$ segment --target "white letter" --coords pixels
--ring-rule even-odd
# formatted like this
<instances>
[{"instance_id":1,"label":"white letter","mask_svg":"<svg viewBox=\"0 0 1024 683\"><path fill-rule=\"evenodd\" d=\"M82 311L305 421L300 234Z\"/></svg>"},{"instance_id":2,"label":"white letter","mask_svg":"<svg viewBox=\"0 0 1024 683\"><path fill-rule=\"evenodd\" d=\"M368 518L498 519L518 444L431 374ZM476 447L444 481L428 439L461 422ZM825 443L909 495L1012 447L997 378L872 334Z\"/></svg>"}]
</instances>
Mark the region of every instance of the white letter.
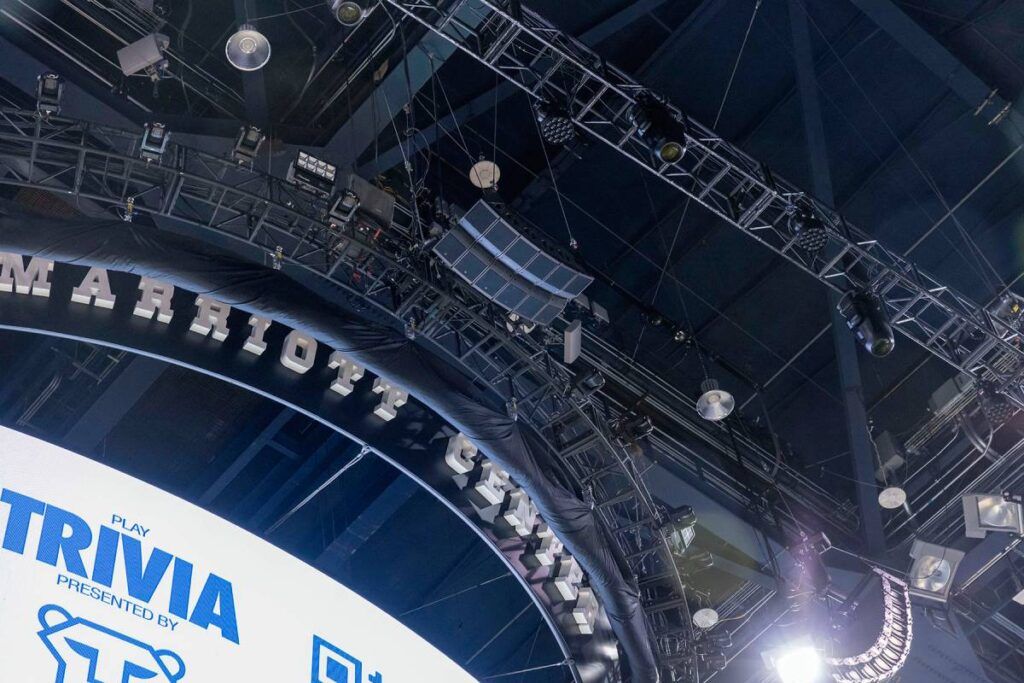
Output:
<instances>
[{"instance_id":1,"label":"white letter","mask_svg":"<svg viewBox=\"0 0 1024 683\"><path fill-rule=\"evenodd\" d=\"M477 447L471 442L461 433L459 433L449 438L445 455L445 461L452 470L458 474L468 474L473 470L475 465L474 461L477 457L478 451Z\"/></svg>"},{"instance_id":2,"label":"white letter","mask_svg":"<svg viewBox=\"0 0 1024 683\"><path fill-rule=\"evenodd\" d=\"M515 529L516 533L521 537L526 537L531 535L537 520L538 512L531 499L520 489L516 489L511 494L508 507L503 516L506 522Z\"/></svg>"},{"instance_id":3,"label":"white letter","mask_svg":"<svg viewBox=\"0 0 1024 683\"><path fill-rule=\"evenodd\" d=\"M554 582L555 588L564 600L575 600L578 596L580 584L583 578L583 571L576 558L570 556L560 561L557 567L557 575Z\"/></svg>"},{"instance_id":4,"label":"white letter","mask_svg":"<svg viewBox=\"0 0 1024 683\"><path fill-rule=\"evenodd\" d=\"M248 352L257 356L261 356L267 347L264 337L265 333L272 323L270 319L260 317L256 315L252 315L248 323L251 328L251 334L243 346L243 350Z\"/></svg>"},{"instance_id":5,"label":"white letter","mask_svg":"<svg viewBox=\"0 0 1024 683\"><path fill-rule=\"evenodd\" d=\"M500 504L505 498L506 492L511 488L510 475L492 462L488 461L482 464L481 478L473 489L490 504Z\"/></svg>"},{"instance_id":6,"label":"white letter","mask_svg":"<svg viewBox=\"0 0 1024 683\"><path fill-rule=\"evenodd\" d=\"M333 351L329 359L329 368L334 369L338 369L338 375L332 382L330 389L343 396L347 396L353 391L355 382L363 378L364 374L364 368L343 356L340 351Z\"/></svg>"},{"instance_id":7,"label":"white letter","mask_svg":"<svg viewBox=\"0 0 1024 683\"><path fill-rule=\"evenodd\" d=\"M577 604L572 611L572 616L581 634L593 634L598 610L598 603L592 589L588 587L581 587L578 592Z\"/></svg>"},{"instance_id":8,"label":"white letter","mask_svg":"<svg viewBox=\"0 0 1024 683\"><path fill-rule=\"evenodd\" d=\"M71 298L73 302L109 309L113 308L116 298L110 288L108 274L105 269L93 267L89 270L79 287L73 290Z\"/></svg>"},{"instance_id":9,"label":"white letter","mask_svg":"<svg viewBox=\"0 0 1024 683\"><path fill-rule=\"evenodd\" d=\"M285 367L299 374L303 374L310 370L314 364L318 345L316 340L296 330L292 330L286 337L282 350L280 360Z\"/></svg>"},{"instance_id":10,"label":"white letter","mask_svg":"<svg viewBox=\"0 0 1024 683\"><path fill-rule=\"evenodd\" d=\"M379 377L374 381L373 390L374 394L382 394L381 401L374 409L374 414L386 421L394 419L397 415L397 409L407 403L408 393L400 389L384 378Z\"/></svg>"},{"instance_id":11,"label":"white letter","mask_svg":"<svg viewBox=\"0 0 1024 683\"><path fill-rule=\"evenodd\" d=\"M166 324L170 322L174 313L170 306L174 291L174 286L145 277L141 277L139 285L140 297L133 311L134 315L148 319L152 319L155 313L158 322Z\"/></svg>"},{"instance_id":12,"label":"white letter","mask_svg":"<svg viewBox=\"0 0 1024 683\"><path fill-rule=\"evenodd\" d=\"M541 539L539 546L533 551L533 556L542 566L549 566L554 564L559 555L563 552L564 546L557 538L545 522L541 521L538 525L536 531L536 536Z\"/></svg>"},{"instance_id":13,"label":"white letter","mask_svg":"<svg viewBox=\"0 0 1024 683\"><path fill-rule=\"evenodd\" d=\"M35 257L31 258L26 270L22 255L9 253L0 254L2 265L0 269L0 291L7 292L16 292L20 294L30 294L43 297L50 297L50 286L49 277L53 269L53 261Z\"/></svg>"},{"instance_id":14,"label":"white letter","mask_svg":"<svg viewBox=\"0 0 1024 683\"><path fill-rule=\"evenodd\" d=\"M228 338L229 331L227 320L231 310L231 306L222 303L213 299L208 298L202 295L197 295L195 302L198 311L190 326L190 331L206 336L211 334L216 341L221 342Z\"/></svg>"}]
</instances>

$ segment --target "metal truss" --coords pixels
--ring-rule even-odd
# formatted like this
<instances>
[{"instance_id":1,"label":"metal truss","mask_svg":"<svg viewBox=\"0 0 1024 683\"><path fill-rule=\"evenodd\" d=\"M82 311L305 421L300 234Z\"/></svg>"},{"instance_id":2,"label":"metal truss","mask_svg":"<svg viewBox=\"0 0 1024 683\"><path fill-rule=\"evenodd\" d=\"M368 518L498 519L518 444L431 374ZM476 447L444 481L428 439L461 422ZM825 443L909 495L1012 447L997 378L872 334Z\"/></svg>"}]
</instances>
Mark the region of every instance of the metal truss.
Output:
<instances>
[{"instance_id":1,"label":"metal truss","mask_svg":"<svg viewBox=\"0 0 1024 683\"><path fill-rule=\"evenodd\" d=\"M762 164L668 104L664 105L685 128L685 153L678 163L664 164L653 156L647 144L639 138L631 114L647 89L533 12L523 8L514 19L507 3L494 0L462 0L442 8L430 0L384 0L386 4L431 30L538 101L552 100L565 105L578 126L832 289L841 293L866 288L880 295L891 318L903 334L955 368L974 377L992 380L1016 405L1024 407L1022 380L1024 353L1019 346L1020 332L849 224L832 209L773 174ZM787 223L798 207L809 209L821 220L828 239L823 249L813 252L802 250Z\"/></svg>"}]
</instances>

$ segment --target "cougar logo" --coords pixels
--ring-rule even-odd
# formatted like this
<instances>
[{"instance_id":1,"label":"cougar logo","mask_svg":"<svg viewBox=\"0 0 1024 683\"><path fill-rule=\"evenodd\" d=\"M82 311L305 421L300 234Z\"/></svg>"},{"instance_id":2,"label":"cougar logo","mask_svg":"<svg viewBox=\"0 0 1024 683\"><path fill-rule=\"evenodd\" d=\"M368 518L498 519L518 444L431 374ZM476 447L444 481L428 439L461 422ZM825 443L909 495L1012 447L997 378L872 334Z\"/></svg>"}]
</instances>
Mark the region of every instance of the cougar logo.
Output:
<instances>
[{"instance_id":1,"label":"cougar logo","mask_svg":"<svg viewBox=\"0 0 1024 683\"><path fill-rule=\"evenodd\" d=\"M157 650L139 641L87 620L74 617L58 605L46 605L40 609L38 617L43 628L38 634L57 662L54 683L137 683L145 680L154 683L176 683L184 678L185 665L178 655L168 650Z\"/></svg>"}]
</instances>

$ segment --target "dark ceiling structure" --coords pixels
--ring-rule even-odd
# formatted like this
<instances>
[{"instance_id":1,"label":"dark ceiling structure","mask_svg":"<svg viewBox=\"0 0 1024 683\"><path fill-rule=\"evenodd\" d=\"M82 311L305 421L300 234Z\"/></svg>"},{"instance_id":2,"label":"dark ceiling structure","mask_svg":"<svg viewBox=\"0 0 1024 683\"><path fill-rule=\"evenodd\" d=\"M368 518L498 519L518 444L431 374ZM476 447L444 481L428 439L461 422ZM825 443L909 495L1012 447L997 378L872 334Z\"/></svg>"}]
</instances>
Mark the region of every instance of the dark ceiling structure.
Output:
<instances>
[{"instance_id":1,"label":"dark ceiling structure","mask_svg":"<svg viewBox=\"0 0 1024 683\"><path fill-rule=\"evenodd\" d=\"M574 461L564 466L579 498L593 503L635 576L664 680L772 681L760 655L800 619L786 590L800 547L821 531L833 545L823 556L836 623L859 635L878 626L851 605L869 586L858 579L872 565L905 577L916 539L962 550L968 555L950 602L915 607L918 642L901 680L933 680L935 652L948 656L947 681L1024 681L1024 554L1003 538L967 539L960 500L964 492L1024 493L1024 421L1011 394L1020 386L1018 317L957 336L939 325L929 348L898 315L895 350L879 359L857 346L827 284L844 255L826 250L798 266L792 244L772 249L580 126L564 145L544 142L535 98L415 17L415 3L368 1L366 18L354 28L341 28L326 1L8 0L0 5L0 95L9 127L0 127L0 190L5 200L51 217L125 217L127 190L108 187L87 197L64 177L37 178L13 138L15 112L36 109L36 77L52 70L66 82L61 115L139 134L149 122L165 123L175 143L213 155L229 155L241 124L257 125L268 136L253 168L282 179L299 148L357 174L414 210L411 260L430 258L425 223L462 214L484 195L521 230L595 279L585 295L608 311L606 318L574 304L548 329L535 329L516 342L550 363L562 363L562 330L573 317L583 322L581 366L598 368L607 381L596 397L607 422L636 413L650 417L654 431L611 460L640 491L612 491ZM1011 0L527 0L475 4L545 21L589 50L592 72L636 81L757 161L756 171L819 200L855 244L870 251L876 242L917 268L931 295L961 292L989 319L1019 291L1024 271L1024 114L1024 4ZM485 541L428 492L324 425L234 386L141 356L80 342L3 331L0 349L2 423L93 457L191 500L280 546L356 590L419 632L480 680L535 682L574 680L555 633ZM625 539L624 527L660 524L619 512L649 500L661 515L689 504L698 517L693 549L711 555L715 567L686 576L679 587ZM269 64L260 71L238 72L224 58L223 43L242 23L254 23L274 47ZM121 72L116 50L156 31L169 37L166 67L157 79ZM135 222L230 247L229 240L205 235L214 219L140 207ZM981 356L960 357L955 347L982 348L993 332L1008 338L1000 379L961 372ZM693 407L708 376L735 396L737 409L725 422L702 421ZM565 463L591 446L551 421L552 459ZM501 167L497 189L484 193L470 181L470 166L483 159ZM708 633L693 630L688 619L703 606L715 608L723 621ZM502 22L485 12L465 32L494 38ZM883 510L877 495L890 486L906 491L906 504ZM469 2L419 2L442 14ZM275 265L272 246L242 254ZM88 145L114 147L114 135L98 134ZM507 398L527 402L513 376ZM429 336L430 310L414 322ZM508 45L479 41L496 56Z\"/></svg>"}]
</instances>

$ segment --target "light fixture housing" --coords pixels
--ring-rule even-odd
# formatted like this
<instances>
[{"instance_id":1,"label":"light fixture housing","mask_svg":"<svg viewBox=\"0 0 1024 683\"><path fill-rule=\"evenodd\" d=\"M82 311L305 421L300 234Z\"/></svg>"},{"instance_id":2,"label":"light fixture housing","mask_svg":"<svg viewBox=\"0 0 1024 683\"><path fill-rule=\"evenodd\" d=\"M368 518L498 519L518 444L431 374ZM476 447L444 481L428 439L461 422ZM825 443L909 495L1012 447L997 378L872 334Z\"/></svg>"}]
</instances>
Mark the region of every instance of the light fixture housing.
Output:
<instances>
[{"instance_id":1,"label":"light fixture housing","mask_svg":"<svg viewBox=\"0 0 1024 683\"><path fill-rule=\"evenodd\" d=\"M353 28L359 25L365 18L367 13L364 7L358 2L351 0L334 0L331 4L332 12L334 16L339 23L347 28Z\"/></svg>"},{"instance_id":2,"label":"light fixture housing","mask_svg":"<svg viewBox=\"0 0 1024 683\"><path fill-rule=\"evenodd\" d=\"M870 291L862 290L849 293L839 302L839 310L845 319L849 328L866 351L877 357L887 356L895 348L895 338L893 329L879 296Z\"/></svg>"},{"instance_id":3,"label":"light fixture housing","mask_svg":"<svg viewBox=\"0 0 1024 683\"><path fill-rule=\"evenodd\" d=\"M963 552L942 546L915 540L911 548L910 555L914 560L908 575L907 584L911 595L939 602L946 602L952 587L956 572L965 555Z\"/></svg>"},{"instance_id":4,"label":"light fixture housing","mask_svg":"<svg viewBox=\"0 0 1024 683\"><path fill-rule=\"evenodd\" d=\"M357 194L350 189L346 189L335 194L332 200L329 215L333 224L338 225L346 225L353 219L361 204L360 200Z\"/></svg>"},{"instance_id":5,"label":"light fixture housing","mask_svg":"<svg viewBox=\"0 0 1024 683\"><path fill-rule=\"evenodd\" d=\"M729 416L735 407L735 399L731 393L720 388L717 380L708 378L701 385L701 394L696 405L697 412L704 420L719 422Z\"/></svg>"},{"instance_id":6,"label":"light fixture housing","mask_svg":"<svg viewBox=\"0 0 1024 683\"><path fill-rule=\"evenodd\" d=\"M905 490L897 486L890 486L881 491L878 496L878 500L879 504L882 508L891 510L900 508L905 504L907 497Z\"/></svg>"},{"instance_id":7,"label":"light fixture housing","mask_svg":"<svg viewBox=\"0 0 1024 683\"><path fill-rule=\"evenodd\" d=\"M620 446L625 447L631 446L647 436L654 430L653 422L649 416L639 413L630 413L621 417L613 426L613 430L616 441Z\"/></svg>"},{"instance_id":8,"label":"light fixture housing","mask_svg":"<svg viewBox=\"0 0 1024 683\"><path fill-rule=\"evenodd\" d=\"M258 127L251 125L244 125L240 130L238 135L232 152L232 156L234 160L241 164L251 164L255 160L266 137Z\"/></svg>"},{"instance_id":9,"label":"light fixture housing","mask_svg":"<svg viewBox=\"0 0 1024 683\"><path fill-rule=\"evenodd\" d=\"M767 666L774 671L781 683L819 683L825 670L823 657L810 639L804 637L795 640L787 645L762 652L762 657Z\"/></svg>"},{"instance_id":10,"label":"light fixture housing","mask_svg":"<svg viewBox=\"0 0 1024 683\"><path fill-rule=\"evenodd\" d=\"M1020 500L1004 494L981 494L974 493L961 496L965 521L965 535L969 538L985 538L988 532L998 532L1018 534L1024 534L1024 510Z\"/></svg>"},{"instance_id":11,"label":"light fixture housing","mask_svg":"<svg viewBox=\"0 0 1024 683\"><path fill-rule=\"evenodd\" d=\"M330 196L334 190L337 171L336 166L313 156L303 151L299 151L295 160L290 165L286 175L286 180L312 193L324 196Z\"/></svg>"},{"instance_id":12,"label":"light fixture housing","mask_svg":"<svg viewBox=\"0 0 1024 683\"><path fill-rule=\"evenodd\" d=\"M271 56L271 46L269 40L251 24L242 24L238 31L229 37L225 46L225 52L228 62L237 69L244 71L256 71L264 67L268 62Z\"/></svg>"},{"instance_id":13,"label":"light fixture housing","mask_svg":"<svg viewBox=\"0 0 1024 683\"><path fill-rule=\"evenodd\" d=\"M604 387L606 381L604 376L598 369L591 367L584 367L576 372L573 379L573 385L579 392L585 396L589 396L595 393Z\"/></svg>"},{"instance_id":14,"label":"light fixture housing","mask_svg":"<svg viewBox=\"0 0 1024 683\"><path fill-rule=\"evenodd\" d=\"M814 214L810 208L802 207L794 210L790 215L787 222L788 227L795 240L796 247L813 254L820 251L828 244L828 233L822 220Z\"/></svg>"},{"instance_id":15,"label":"light fixture housing","mask_svg":"<svg viewBox=\"0 0 1024 683\"><path fill-rule=\"evenodd\" d=\"M38 112L43 118L59 114L64 91L64 80L59 76L51 72L39 75L37 79L37 87L36 91Z\"/></svg>"},{"instance_id":16,"label":"light fixture housing","mask_svg":"<svg viewBox=\"0 0 1024 683\"><path fill-rule=\"evenodd\" d=\"M535 110L536 117L539 124L541 135L545 142L552 145L559 146L567 144L576 137L576 128L574 122L568 113L552 104L545 102L536 105Z\"/></svg>"},{"instance_id":17,"label":"light fixture housing","mask_svg":"<svg viewBox=\"0 0 1024 683\"><path fill-rule=\"evenodd\" d=\"M697 520L696 515L691 506L682 506L672 512L664 528L665 538L673 555L683 558L695 537L695 527Z\"/></svg>"},{"instance_id":18,"label":"light fixture housing","mask_svg":"<svg viewBox=\"0 0 1024 683\"><path fill-rule=\"evenodd\" d=\"M719 615L716 610L709 608L703 608L694 612L692 620L694 624L697 628L705 630L713 628L719 621Z\"/></svg>"},{"instance_id":19,"label":"light fixture housing","mask_svg":"<svg viewBox=\"0 0 1024 683\"><path fill-rule=\"evenodd\" d=\"M673 164L679 162L685 154L685 124L677 120L669 110L662 99L648 92L630 109L628 115L638 138L646 144L655 158L663 164Z\"/></svg>"},{"instance_id":20,"label":"light fixture housing","mask_svg":"<svg viewBox=\"0 0 1024 683\"><path fill-rule=\"evenodd\" d=\"M148 162L159 161L167 148L170 136L170 132L166 128L164 124L157 122L151 122L146 124L140 146L140 157Z\"/></svg>"}]
</instances>

